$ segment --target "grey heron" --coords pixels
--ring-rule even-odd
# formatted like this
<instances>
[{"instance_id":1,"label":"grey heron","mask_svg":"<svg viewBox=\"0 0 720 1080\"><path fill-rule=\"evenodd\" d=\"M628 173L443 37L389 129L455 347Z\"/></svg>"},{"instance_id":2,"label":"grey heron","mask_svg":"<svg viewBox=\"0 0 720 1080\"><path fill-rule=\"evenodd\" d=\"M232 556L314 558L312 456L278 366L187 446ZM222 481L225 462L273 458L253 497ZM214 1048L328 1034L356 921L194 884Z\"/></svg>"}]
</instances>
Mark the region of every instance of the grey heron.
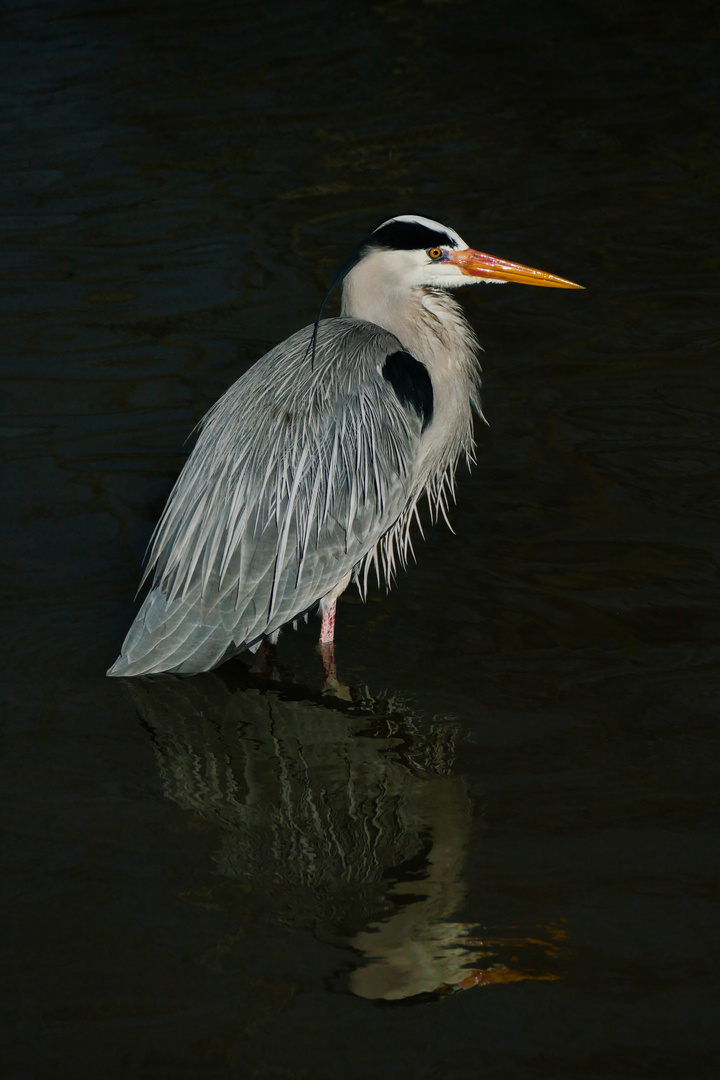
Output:
<instances>
[{"instance_id":1,"label":"grey heron","mask_svg":"<svg viewBox=\"0 0 720 1080\"><path fill-rule=\"evenodd\" d=\"M389 583L398 563L405 564L410 545L410 524L424 495L434 516L445 515L460 457L473 461L473 408L480 412L479 342L450 290L471 283L512 281L558 288L580 288L566 279L472 250L452 228L416 215L400 215L381 224L359 245L342 271L341 317L317 320L265 354L206 414L196 446L176 482L153 537L143 582L152 576L151 587L108 675L129 676L161 672L194 673L213 669L235 654L276 639L282 627L316 609L322 613L320 645L332 648L336 601L353 578L364 592L371 566Z\"/></svg>"}]
</instances>

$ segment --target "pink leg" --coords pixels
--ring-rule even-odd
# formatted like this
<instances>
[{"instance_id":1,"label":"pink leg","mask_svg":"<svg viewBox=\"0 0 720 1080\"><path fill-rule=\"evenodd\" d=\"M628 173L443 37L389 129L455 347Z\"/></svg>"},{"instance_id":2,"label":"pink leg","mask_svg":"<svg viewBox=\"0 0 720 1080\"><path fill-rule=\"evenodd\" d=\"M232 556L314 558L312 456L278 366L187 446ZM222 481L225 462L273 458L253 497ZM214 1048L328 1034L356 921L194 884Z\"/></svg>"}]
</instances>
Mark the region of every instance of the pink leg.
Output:
<instances>
[{"instance_id":1,"label":"pink leg","mask_svg":"<svg viewBox=\"0 0 720 1080\"><path fill-rule=\"evenodd\" d=\"M336 608L336 601L334 600L327 605L323 613L321 625L320 637L319 641L320 645L332 645L334 641L334 635Z\"/></svg>"},{"instance_id":2,"label":"pink leg","mask_svg":"<svg viewBox=\"0 0 720 1080\"><path fill-rule=\"evenodd\" d=\"M336 666L334 650L334 633L336 609L336 601L334 600L325 607L322 618L319 643L318 647L323 659L326 681L333 689L337 681L336 674Z\"/></svg>"},{"instance_id":3,"label":"pink leg","mask_svg":"<svg viewBox=\"0 0 720 1080\"><path fill-rule=\"evenodd\" d=\"M322 657L326 683L325 693L328 693L343 700L352 701L350 688L338 682L334 645L334 632L336 608L336 602L332 601L327 606L323 614L318 649Z\"/></svg>"}]
</instances>

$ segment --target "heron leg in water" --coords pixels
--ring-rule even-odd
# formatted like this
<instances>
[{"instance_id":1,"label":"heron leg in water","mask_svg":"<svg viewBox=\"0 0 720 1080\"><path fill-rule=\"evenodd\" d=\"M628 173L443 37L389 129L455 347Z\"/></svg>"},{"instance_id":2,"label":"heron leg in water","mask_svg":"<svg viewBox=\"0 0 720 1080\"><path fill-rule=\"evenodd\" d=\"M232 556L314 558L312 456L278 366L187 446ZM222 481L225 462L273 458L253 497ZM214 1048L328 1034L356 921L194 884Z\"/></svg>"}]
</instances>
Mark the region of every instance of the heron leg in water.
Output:
<instances>
[{"instance_id":1,"label":"heron leg in water","mask_svg":"<svg viewBox=\"0 0 720 1080\"><path fill-rule=\"evenodd\" d=\"M322 658L325 677L325 687L323 693L344 701L352 701L352 692L349 686L339 681L337 677L337 670L334 647L334 642L318 643L318 650Z\"/></svg>"},{"instance_id":2,"label":"heron leg in water","mask_svg":"<svg viewBox=\"0 0 720 1080\"><path fill-rule=\"evenodd\" d=\"M337 671L334 647L332 642L327 643L319 642L318 647L323 663L325 677L327 686L334 687L337 683Z\"/></svg>"}]
</instances>

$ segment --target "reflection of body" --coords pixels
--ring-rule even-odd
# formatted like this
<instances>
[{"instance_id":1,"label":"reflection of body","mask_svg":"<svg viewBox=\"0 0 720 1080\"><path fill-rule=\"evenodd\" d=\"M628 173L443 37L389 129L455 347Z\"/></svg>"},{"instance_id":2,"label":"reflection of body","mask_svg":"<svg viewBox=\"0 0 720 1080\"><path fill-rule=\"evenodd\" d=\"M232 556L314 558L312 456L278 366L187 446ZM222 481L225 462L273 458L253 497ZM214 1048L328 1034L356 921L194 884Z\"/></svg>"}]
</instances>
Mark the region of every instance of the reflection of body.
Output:
<instances>
[{"instance_id":1,"label":"reflection of body","mask_svg":"<svg viewBox=\"0 0 720 1080\"><path fill-rule=\"evenodd\" d=\"M459 777L439 777L423 790L419 811L429 835L426 872L417 880L396 884L391 891L411 900L384 921L375 923L355 936L350 943L365 955L370 962L354 971L350 979L350 988L360 997L398 999L436 990L443 984L455 984L457 971L468 959L467 952L458 945L458 925L444 920L461 906L464 895L462 873L469 822L467 794Z\"/></svg>"},{"instance_id":2,"label":"reflection of body","mask_svg":"<svg viewBox=\"0 0 720 1080\"><path fill-rule=\"evenodd\" d=\"M489 954L481 942L464 940L471 927L447 921L464 901L462 870L470 823L470 805L462 779L451 775L453 731L445 722L424 723L381 703L364 702L354 708L289 699L275 690L232 690L218 676L206 675L194 680L142 680L126 684L153 737L166 796L217 825L223 837L215 860L220 873L228 878L246 881L283 923L343 936L367 961L350 976L350 989L360 996L393 999L487 981L463 965Z\"/></svg>"},{"instance_id":3,"label":"reflection of body","mask_svg":"<svg viewBox=\"0 0 720 1080\"><path fill-rule=\"evenodd\" d=\"M222 828L222 841L215 860L222 875L252 882L286 923L311 926L333 933L351 932L389 911L387 872L421 855L425 846L425 790L439 783L458 785L468 816L468 803L460 780L446 776L452 759L453 728L441 722L422 724L379 701L374 707L352 710L288 699L274 691L230 691L221 677L206 675L193 680L169 679L128 682L127 687L153 734L166 796Z\"/></svg>"},{"instance_id":4,"label":"reflection of body","mask_svg":"<svg viewBox=\"0 0 720 1080\"><path fill-rule=\"evenodd\" d=\"M527 978L555 979L557 975L524 972L491 962L495 944L477 936L478 928L475 924L450 921L449 917L461 907L465 892L462 874L469 823L467 795L459 777L439 777L425 787L418 810L429 836L426 872L415 881L403 881L394 885L388 895L398 894L406 901L390 916L367 927L351 939L351 944L365 956L367 962L351 973L349 988L361 998L397 1000L429 993L445 993L494 982L507 982ZM554 955L556 950L552 942L536 941L548 955ZM516 939L514 945L521 951L528 942Z\"/></svg>"}]
</instances>

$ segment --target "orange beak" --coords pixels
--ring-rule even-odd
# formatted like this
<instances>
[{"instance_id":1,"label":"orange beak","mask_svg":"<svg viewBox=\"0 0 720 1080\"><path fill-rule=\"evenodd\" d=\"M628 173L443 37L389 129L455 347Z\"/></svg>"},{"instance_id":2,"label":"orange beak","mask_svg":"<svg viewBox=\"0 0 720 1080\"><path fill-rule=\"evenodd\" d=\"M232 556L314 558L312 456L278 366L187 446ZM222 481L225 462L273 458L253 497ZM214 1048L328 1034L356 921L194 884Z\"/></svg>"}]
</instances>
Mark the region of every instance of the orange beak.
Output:
<instances>
[{"instance_id":1,"label":"orange beak","mask_svg":"<svg viewBox=\"0 0 720 1080\"><path fill-rule=\"evenodd\" d=\"M463 274L474 277L556 288L585 288L566 279L532 268L505 260L471 249L448 252L443 261L459 266Z\"/></svg>"}]
</instances>

